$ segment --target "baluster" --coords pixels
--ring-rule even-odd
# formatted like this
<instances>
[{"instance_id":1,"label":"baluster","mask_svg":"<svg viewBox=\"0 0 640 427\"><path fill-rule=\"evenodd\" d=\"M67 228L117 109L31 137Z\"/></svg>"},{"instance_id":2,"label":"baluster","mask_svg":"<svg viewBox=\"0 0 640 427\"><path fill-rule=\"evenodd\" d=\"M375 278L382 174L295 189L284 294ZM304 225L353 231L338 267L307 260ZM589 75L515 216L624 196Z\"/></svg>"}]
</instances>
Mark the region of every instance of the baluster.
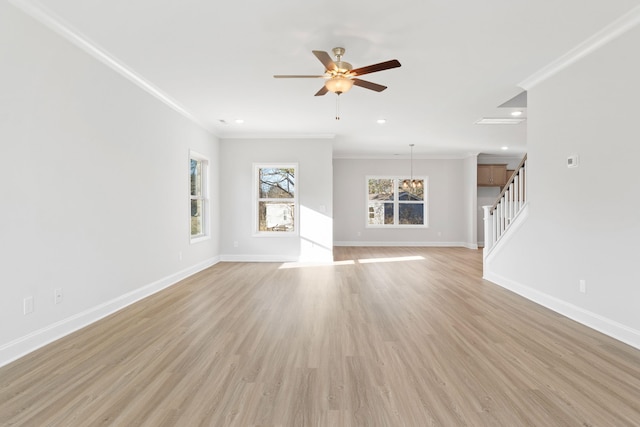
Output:
<instances>
[{"instance_id":1,"label":"baluster","mask_svg":"<svg viewBox=\"0 0 640 427\"><path fill-rule=\"evenodd\" d=\"M522 178L521 183L522 181L523 203L527 201L528 197L527 184L527 166L528 160L525 160L525 161L521 169Z\"/></svg>"},{"instance_id":2,"label":"baluster","mask_svg":"<svg viewBox=\"0 0 640 427\"><path fill-rule=\"evenodd\" d=\"M509 189L507 188L505 192L503 201L504 205L504 221L503 232L506 231L507 225L508 227L509 215Z\"/></svg>"},{"instance_id":3,"label":"baluster","mask_svg":"<svg viewBox=\"0 0 640 427\"><path fill-rule=\"evenodd\" d=\"M520 212L520 208L521 202L520 204L520 199L522 196L522 190L520 187L520 173L518 172L515 177L514 181L513 182L515 185L517 194L519 195L516 197L516 212Z\"/></svg>"},{"instance_id":4,"label":"baluster","mask_svg":"<svg viewBox=\"0 0 640 427\"><path fill-rule=\"evenodd\" d=\"M516 192L513 183L513 181L510 185L510 204L509 202L510 208L509 206L510 212L510 222L513 221L513 218L515 214L515 200Z\"/></svg>"},{"instance_id":5,"label":"baluster","mask_svg":"<svg viewBox=\"0 0 640 427\"><path fill-rule=\"evenodd\" d=\"M520 208L520 204L519 202L521 195L519 187L519 175L518 171L516 171L513 184L514 186L514 199L515 203L514 209L516 214L519 212Z\"/></svg>"},{"instance_id":6,"label":"baluster","mask_svg":"<svg viewBox=\"0 0 640 427\"><path fill-rule=\"evenodd\" d=\"M500 207L500 232L499 234L501 237L504 231L505 207L505 197L503 196L501 200Z\"/></svg>"},{"instance_id":7,"label":"baluster","mask_svg":"<svg viewBox=\"0 0 640 427\"><path fill-rule=\"evenodd\" d=\"M524 203L524 199L523 184L522 175L524 170L525 169L521 168L518 175L518 182L520 197L519 196L520 204L520 209Z\"/></svg>"},{"instance_id":8,"label":"baluster","mask_svg":"<svg viewBox=\"0 0 640 427\"><path fill-rule=\"evenodd\" d=\"M509 199L508 189L505 193L503 200L504 207L503 209L504 213L503 232L503 235L506 230L508 225L509 217L508 205Z\"/></svg>"},{"instance_id":9,"label":"baluster","mask_svg":"<svg viewBox=\"0 0 640 427\"><path fill-rule=\"evenodd\" d=\"M498 227L499 229L498 224L499 224L498 219L499 212L497 211L501 208L499 206L495 206L497 207L493 210L493 243L495 244L498 240Z\"/></svg>"},{"instance_id":10,"label":"baluster","mask_svg":"<svg viewBox=\"0 0 640 427\"><path fill-rule=\"evenodd\" d=\"M494 212L495 219L496 223L496 227L494 244L496 243L499 237L499 229L500 219L499 206L497 206Z\"/></svg>"},{"instance_id":11,"label":"baluster","mask_svg":"<svg viewBox=\"0 0 640 427\"><path fill-rule=\"evenodd\" d=\"M510 187L508 187L506 192L505 193L505 231L507 229L511 219L510 210L510 202L511 198L510 191Z\"/></svg>"},{"instance_id":12,"label":"baluster","mask_svg":"<svg viewBox=\"0 0 640 427\"><path fill-rule=\"evenodd\" d=\"M508 189L505 193L504 198L504 226L503 233L507 229L510 218L509 217L509 191Z\"/></svg>"}]
</instances>

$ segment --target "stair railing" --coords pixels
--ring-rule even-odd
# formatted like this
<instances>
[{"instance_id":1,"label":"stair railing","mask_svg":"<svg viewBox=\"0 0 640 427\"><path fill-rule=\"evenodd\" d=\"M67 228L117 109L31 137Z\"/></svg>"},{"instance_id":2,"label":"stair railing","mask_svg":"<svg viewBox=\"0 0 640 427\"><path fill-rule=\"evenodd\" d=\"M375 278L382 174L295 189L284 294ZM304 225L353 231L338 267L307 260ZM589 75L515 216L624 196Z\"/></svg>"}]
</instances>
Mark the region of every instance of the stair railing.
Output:
<instances>
[{"instance_id":1,"label":"stair railing","mask_svg":"<svg viewBox=\"0 0 640 427\"><path fill-rule=\"evenodd\" d=\"M519 214L527 202L526 195L526 183L527 155L525 155L520 163L511 176L502 190L493 206L483 206L484 212L484 253L485 257L493 247L500 239Z\"/></svg>"}]
</instances>

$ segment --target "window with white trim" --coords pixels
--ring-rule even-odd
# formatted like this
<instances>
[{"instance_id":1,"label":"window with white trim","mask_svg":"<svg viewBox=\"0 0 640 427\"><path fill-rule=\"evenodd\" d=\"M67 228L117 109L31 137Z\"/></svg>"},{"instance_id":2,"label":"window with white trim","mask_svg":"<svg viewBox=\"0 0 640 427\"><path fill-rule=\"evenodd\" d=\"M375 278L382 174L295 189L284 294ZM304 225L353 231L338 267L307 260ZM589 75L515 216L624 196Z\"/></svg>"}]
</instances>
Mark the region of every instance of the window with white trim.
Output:
<instances>
[{"instance_id":1,"label":"window with white trim","mask_svg":"<svg viewBox=\"0 0 640 427\"><path fill-rule=\"evenodd\" d=\"M254 168L254 180L256 188L256 197L255 218L256 233L264 235L284 235L288 233L296 233L298 228L297 221L298 202L297 195L297 164L257 164Z\"/></svg>"},{"instance_id":2,"label":"window with white trim","mask_svg":"<svg viewBox=\"0 0 640 427\"><path fill-rule=\"evenodd\" d=\"M418 177L411 180L402 177L372 176L366 178L367 190L367 227L375 228L404 227L427 227L427 177Z\"/></svg>"},{"instance_id":3,"label":"window with white trim","mask_svg":"<svg viewBox=\"0 0 640 427\"><path fill-rule=\"evenodd\" d=\"M200 240L208 237L209 229L208 215L209 211L208 184L208 168L209 162L207 158L197 153L191 151L189 160L190 180L190 237L192 242Z\"/></svg>"}]
</instances>

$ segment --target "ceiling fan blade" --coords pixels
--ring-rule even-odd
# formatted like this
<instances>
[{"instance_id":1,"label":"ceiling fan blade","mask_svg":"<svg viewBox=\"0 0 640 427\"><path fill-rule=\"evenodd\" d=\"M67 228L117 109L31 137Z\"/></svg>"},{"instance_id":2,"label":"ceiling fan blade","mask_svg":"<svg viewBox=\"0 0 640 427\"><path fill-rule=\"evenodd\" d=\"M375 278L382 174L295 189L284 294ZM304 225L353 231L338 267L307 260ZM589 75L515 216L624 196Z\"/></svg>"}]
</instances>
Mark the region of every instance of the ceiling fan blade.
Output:
<instances>
[{"instance_id":1,"label":"ceiling fan blade","mask_svg":"<svg viewBox=\"0 0 640 427\"><path fill-rule=\"evenodd\" d=\"M354 85L358 86L378 92L384 91L387 87L385 86L355 78L353 79L352 80L354 84Z\"/></svg>"},{"instance_id":2,"label":"ceiling fan blade","mask_svg":"<svg viewBox=\"0 0 640 427\"><path fill-rule=\"evenodd\" d=\"M275 75L272 77L277 78L322 78L326 76L322 75Z\"/></svg>"},{"instance_id":3,"label":"ceiling fan blade","mask_svg":"<svg viewBox=\"0 0 640 427\"><path fill-rule=\"evenodd\" d=\"M399 61L394 59L376 64L371 65L355 69L350 72L351 75L362 75L366 74L385 70L400 67L401 65Z\"/></svg>"},{"instance_id":4,"label":"ceiling fan blade","mask_svg":"<svg viewBox=\"0 0 640 427\"><path fill-rule=\"evenodd\" d=\"M336 65L335 64L328 53L324 51L318 51L314 50L313 53L320 61L325 67L326 70L330 71L336 69Z\"/></svg>"},{"instance_id":5,"label":"ceiling fan blade","mask_svg":"<svg viewBox=\"0 0 640 427\"><path fill-rule=\"evenodd\" d=\"M325 87L327 86L323 86L314 96L321 96L325 95L328 91L329 90Z\"/></svg>"}]
</instances>

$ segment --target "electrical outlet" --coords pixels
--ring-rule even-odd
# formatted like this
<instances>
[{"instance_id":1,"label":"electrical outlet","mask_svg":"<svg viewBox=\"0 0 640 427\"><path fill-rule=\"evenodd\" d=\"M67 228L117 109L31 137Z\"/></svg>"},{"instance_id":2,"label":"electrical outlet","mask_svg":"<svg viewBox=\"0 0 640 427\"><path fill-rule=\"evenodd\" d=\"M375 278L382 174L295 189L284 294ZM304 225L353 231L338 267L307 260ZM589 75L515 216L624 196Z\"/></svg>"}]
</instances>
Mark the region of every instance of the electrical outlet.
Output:
<instances>
[{"instance_id":1,"label":"electrical outlet","mask_svg":"<svg viewBox=\"0 0 640 427\"><path fill-rule=\"evenodd\" d=\"M57 304L58 304L62 303L63 297L63 289L61 288L56 288L54 291L54 303Z\"/></svg>"},{"instance_id":2,"label":"electrical outlet","mask_svg":"<svg viewBox=\"0 0 640 427\"><path fill-rule=\"evenodd\" d=\"M586 294L586 280L582 279L580 280L579 281L579 291L584 294Z\"/></svg>"},{"instance_id":3,"label":"electrical outlet","mask_svg":"<svg viewBox=\"0 0 640 427\"><path fill-rule=\"evenodd\" d=\"M183 258L183 254L182 251L179 251L178 253L178 257L181 262Z\"/></svg>"},{"instance_id":4,"label":"electrical outlet","mask_svg":"<svg viewBox=\"0 0 640 427\"><path fill-rule=\"evenodd\" d=\"M31 314L34 310L34 301L32 296L28 296L30 297L25 297L23 301L23 309L24 315Z\"/></svg>"},{"instance_id":5,"label":"electrical outlet","mask_svg":"<svg viewBox=\"0 0 640 427\"><path fill-rule=\"evenodd\" d=\"M233 247L236 248L239 246L239 242L238 241L234 241L233 243Z\"/></svg>"}]
</instances>

